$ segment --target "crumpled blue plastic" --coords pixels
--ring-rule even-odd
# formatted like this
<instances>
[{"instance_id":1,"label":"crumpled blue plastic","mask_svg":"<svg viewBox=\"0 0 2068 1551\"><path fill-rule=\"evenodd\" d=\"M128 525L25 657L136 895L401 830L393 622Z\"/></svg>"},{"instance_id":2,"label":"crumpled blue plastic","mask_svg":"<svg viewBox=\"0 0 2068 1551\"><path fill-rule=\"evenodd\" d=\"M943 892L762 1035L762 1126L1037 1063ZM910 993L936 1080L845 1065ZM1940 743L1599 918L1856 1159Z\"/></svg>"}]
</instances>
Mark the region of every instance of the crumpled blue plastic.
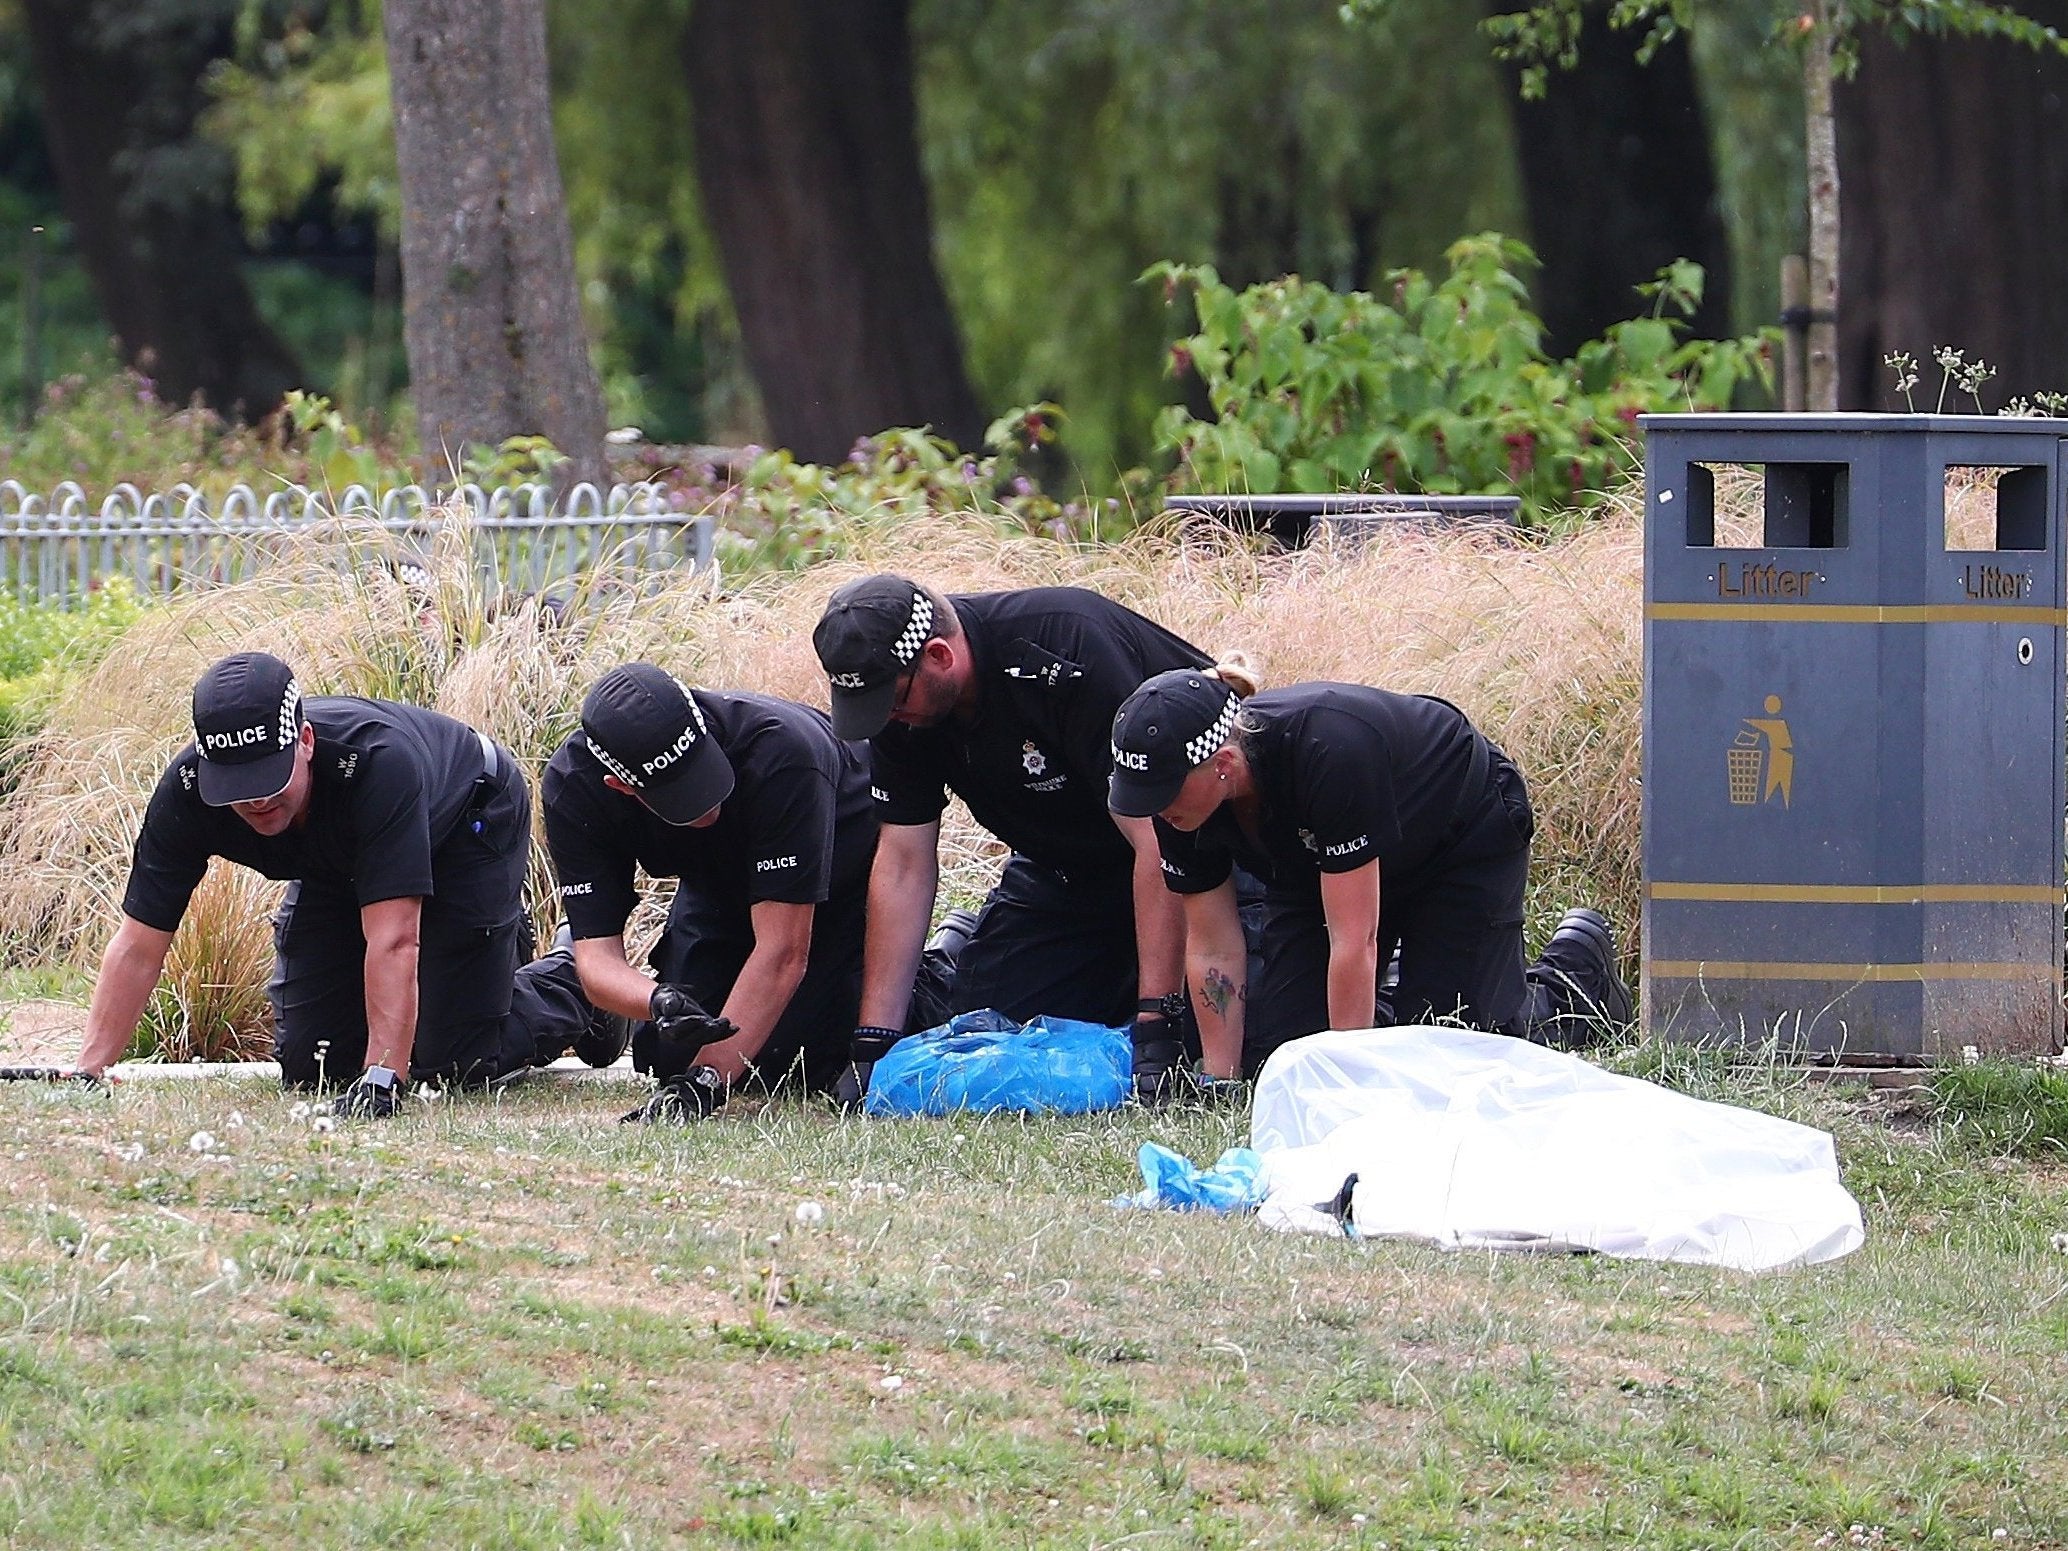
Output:
<instances>
[{"instance_id":1,"label":"crumpled blue plastic","mask_svg":"<svg viewBox=\"0 0 2068 1551\"><path fill-rule=\"evenodd\" d=\"M1224 1213L1257 1208L1265 1193L1262 1155L1248 1147L1228 1148L1211 1168L1200 1169L1175 1151L1147 1141L1140 1148L1137 1159L1146 1187L1135 1195L1118 1198L1116 1205L1148 1209L1201 1210Z\"/></svg>"},{"instance_id":2,"label":"crumpled blue plastic","mask_svg":"<svg viewBox=\"0 0 2068 1551\"><path fill-rule=\"evenodd\" d=\"M1129 1095L1132 1051L1127 1029L1041 1016L1023 1025L989 1009L959 1015L946 1024L902 1040L874 1065L863 1111L873 1117L995 1112L1080 1114L1119 1107Z\"/></svg>"}]
</instances>

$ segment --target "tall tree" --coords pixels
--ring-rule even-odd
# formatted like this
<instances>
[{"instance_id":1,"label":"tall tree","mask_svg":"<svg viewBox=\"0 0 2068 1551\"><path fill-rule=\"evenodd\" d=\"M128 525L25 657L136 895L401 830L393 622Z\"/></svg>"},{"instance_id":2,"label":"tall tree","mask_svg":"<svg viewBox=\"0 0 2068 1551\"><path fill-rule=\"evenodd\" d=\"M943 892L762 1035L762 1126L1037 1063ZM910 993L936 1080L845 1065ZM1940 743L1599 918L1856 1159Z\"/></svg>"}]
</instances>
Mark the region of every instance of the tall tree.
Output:
<instances>
[{"instance_id":1,"label":"tall tree","mask_svg":"<svg viewBox=\"0 0 2068 1551\"><path fill-rule=\"evenodd\" d=\"M468 445L496 445L512 435L543 434L572 461L567 474L591 480L603 477L603 401L580 314L569 227L553 138L542 0L385 0L384 23L401 191L405 337L422 447L436 477L440 460L457 460Z\"/></svg>"},{"instance_id":2,"label":"tall tree","mask_svg":"<svg viewBox=\"0 0 2068 1551\"><path fill-rule=\"evenodd\" d=\"M1641 63L1637 37L1611 29L1605 12L1590 9L1583 18L1581 42L1571 76L1540 97L1521 94L1522 66L1507 63L1515 98L1516 144L1529 214L1531 243L1542 265L1535 291L1551 354L1562 357L1632 315L1634 289L1677 258L1698 261L1707 275L1703 305L1691 321L1696 334L1717 338L1729 333L1729 244L1721 214L1707 122L1686 38L1667 39ZM1510 0L1486 0L1489 14L1506 12Z\"/></svg>"},{"instance_id":3,"label":"tall tree","mask_svg":"<svg viewBox=\"0 0 2068 1551\"><path fill-rule=\"evenodd\" d=\"M908 0L696 0L683 48L693 107L696 169L704 216L715 237L739 329L774 440L809 460L839 460L857 438L889 426L926 424L964 446L980 441L985 419L966 375L961 344L932 250L933 224L918 152Z\"/></svg>"},{"instance_id":4,"label":"tall tree","mask_svg":"<svg viewBox=\"0 0 2068 1551\"><path fill-rule=\"evenodd\" d=\"M1768 0L1775 14L1774 32L1801 50L1805 127L1809 253L1808 407L1814 411L1839 408L1838 348L1842 196L1835 130L1834 83L1850 76L1857 65L1862 35L1880 31L1896 38L1953 36L2007 38L2043 53L2061 53L2068 45L2056 31L2022 11L1994 0ZM1549 66L1569 69L1576 63L1590 7L1605 5L1612 27L1639 29L1644 37L1637 58L1646 62L1704 12L1713 14L1726 0L1535 0L1526 10L1493 15L1485 24L1503 56L1522 61L1525 93L1541 93ZM1398 0L1345 0L1351 8L1382 9Z\"/></svg>"},{"instance_id":5,"label":"tall tree","mask_svg":"<svg viewBox=\"0 0 2068 1551\"><path fill-rule=\"evenodd\" d=\"M196 395L220 411L256 416L271 410L302 375L288 349L259 314L241 273L241 231L233 211L230 158L196 133L207 68L230 51L237 0L21 0L49 150L81 257L125 358L155 380L162 397L177 403Z\"/></svg>"},{"instance_id":6,"label":"tall tree","mask_svg":"<svg viewBox=\"0 0 2068 1551\"><path fill-rule=\"evenodd\" d=\"M2039 391L2068 391L2068 59L1991 40L1948 38L1865 42L1859 82L1840 87L1838 113L1845 231L1840 359L1845 401L1862 407L1902 408L1882 359L1895 350L1926 364L1924 405L1936 401L1935 347L1952 346L1998 370L1985 403ZM2068 5L2025 6L2051 23L2062 21Z\"/></svg>"}]
</instances>

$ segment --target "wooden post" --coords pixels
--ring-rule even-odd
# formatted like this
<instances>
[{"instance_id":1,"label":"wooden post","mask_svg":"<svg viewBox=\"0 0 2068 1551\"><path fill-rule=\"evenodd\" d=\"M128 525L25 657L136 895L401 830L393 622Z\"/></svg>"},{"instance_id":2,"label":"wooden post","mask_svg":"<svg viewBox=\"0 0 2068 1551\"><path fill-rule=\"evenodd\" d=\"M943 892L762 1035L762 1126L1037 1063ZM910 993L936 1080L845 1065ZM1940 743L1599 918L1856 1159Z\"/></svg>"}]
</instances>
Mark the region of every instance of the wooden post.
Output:
<instances>
[{"instance_id":1,"label":"wooden post","mask_svg":"<svg viewBox=\"0 0 2068 1551\"><path fill-rule=\"evenodd\" d=\"M1788 413L1803 413L1807 407L1807 340L1810 315L1808 259L1800 255L1788 255L1781 260L1780 283L1782 304L1780 318L1783 331L1780 383L1782 410Z\"/></svg>"}]
</instances>

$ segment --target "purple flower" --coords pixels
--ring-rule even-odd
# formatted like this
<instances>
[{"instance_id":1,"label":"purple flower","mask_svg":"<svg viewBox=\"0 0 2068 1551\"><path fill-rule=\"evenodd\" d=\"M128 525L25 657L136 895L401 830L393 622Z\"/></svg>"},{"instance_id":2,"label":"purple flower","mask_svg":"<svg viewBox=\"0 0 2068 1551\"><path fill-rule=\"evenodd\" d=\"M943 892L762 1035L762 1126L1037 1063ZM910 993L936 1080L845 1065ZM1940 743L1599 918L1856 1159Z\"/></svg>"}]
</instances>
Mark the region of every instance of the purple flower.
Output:
<instances>
[{"instance_id":1,"label":"purple flower","mask_svg":"<svg viewBox=\"0 0 2068 1551\"><path fill-rule=\"evenodd\" d=\"M1023 497L1032 494L1033 487L1030 481L1024 476L1016 476L1012 483L1012 491L1014 495Z\"/></svg>"}]
</instances>

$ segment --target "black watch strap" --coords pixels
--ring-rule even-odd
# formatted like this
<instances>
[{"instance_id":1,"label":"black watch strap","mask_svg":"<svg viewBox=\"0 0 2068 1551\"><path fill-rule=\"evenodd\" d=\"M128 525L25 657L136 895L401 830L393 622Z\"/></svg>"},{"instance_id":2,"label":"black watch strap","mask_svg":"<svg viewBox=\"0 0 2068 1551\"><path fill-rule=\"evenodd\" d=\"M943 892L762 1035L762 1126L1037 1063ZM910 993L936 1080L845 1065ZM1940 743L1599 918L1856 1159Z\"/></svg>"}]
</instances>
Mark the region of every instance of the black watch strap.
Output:
<instances>
[{"instance_id":1,"label":"black watch strap","mask_svg":"<svg viewBox=\"0 0 2068 1551\"><path fill-rule=\"evenodd\" d=\"M1182 1018L1189 1008L1189 1001L1185 993L1178 991L1159 997L1139 999L1137 1006L1137 1017L1160 1017L1171 1020Z\"/></svg>"}]
</instances>

